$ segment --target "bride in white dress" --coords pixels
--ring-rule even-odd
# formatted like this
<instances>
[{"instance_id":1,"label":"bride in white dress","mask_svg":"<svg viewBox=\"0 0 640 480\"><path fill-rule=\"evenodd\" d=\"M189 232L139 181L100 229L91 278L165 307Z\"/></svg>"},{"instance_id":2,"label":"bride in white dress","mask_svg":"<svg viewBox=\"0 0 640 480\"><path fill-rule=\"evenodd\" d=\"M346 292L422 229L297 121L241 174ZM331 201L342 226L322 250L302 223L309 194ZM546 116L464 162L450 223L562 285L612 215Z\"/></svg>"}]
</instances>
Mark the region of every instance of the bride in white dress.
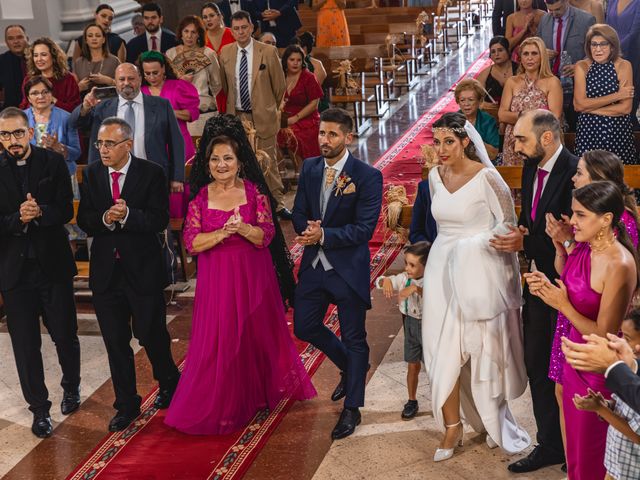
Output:
<instances>
[{"instance_id":1,"label":"bride in white dress","mask_svg":"<svg viewBox=\"0 0 640 480\"><path fill-rule=\"evenodd\" d=\"M520 307L522 302L520 272L516 254L498 252L488 244L494 234L505 234L516 226L517 222L510 190L490 162L479 134L460 112L446 114L434 124L434 147L439 157L440 166L431 170L429 180L432 203L431 209L438 226L438 233L427 262L424 279L423 345L425 363L431 386L433 415L445 435L434 456L434 461L446 460L453 455L455 447L462 445L463 431L461 416L477 432L487 432L486 441L490 448L499 446L509 453L517 453L530 445L529 434L516 423L507 402L520 396L525 390L527 382L524 360Z\"/></svg>"}]
</instances>

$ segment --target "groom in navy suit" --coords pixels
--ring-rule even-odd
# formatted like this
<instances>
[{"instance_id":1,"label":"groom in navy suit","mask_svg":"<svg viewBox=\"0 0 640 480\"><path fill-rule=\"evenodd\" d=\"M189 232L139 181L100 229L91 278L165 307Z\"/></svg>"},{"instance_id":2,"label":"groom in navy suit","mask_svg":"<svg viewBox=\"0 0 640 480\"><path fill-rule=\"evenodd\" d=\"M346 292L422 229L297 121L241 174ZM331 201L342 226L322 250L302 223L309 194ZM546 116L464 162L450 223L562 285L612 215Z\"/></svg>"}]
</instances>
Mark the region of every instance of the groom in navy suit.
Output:
<instances>
[{"instance_id":1,"label":"groom in navy suit","mask_svg":"<svg viewBox=\"0 0 640 480\"><path fill-rule=\"evenodd\" d=\"M320 150L323 156L306 159L303 163L293 209L293 225L297 233L296 242L304 246L295 296L294 331L297 338L311 343L327 355L341 371L341 380L331 398L335 401L345 397L344 408L332 433L333 440L352 435L361 420L359 407L363 406L369 352L365 328L366 310L371 309L370 292L370 254L368 243L374 232L380 212L382 197L382 175L380 171L353 157L346 147L352 140L353 120L345 110L332 108L322 112L319 133ZM322 323L330 303L337 305L341 335L340 339Z\"/></svg>"}]
</instances>

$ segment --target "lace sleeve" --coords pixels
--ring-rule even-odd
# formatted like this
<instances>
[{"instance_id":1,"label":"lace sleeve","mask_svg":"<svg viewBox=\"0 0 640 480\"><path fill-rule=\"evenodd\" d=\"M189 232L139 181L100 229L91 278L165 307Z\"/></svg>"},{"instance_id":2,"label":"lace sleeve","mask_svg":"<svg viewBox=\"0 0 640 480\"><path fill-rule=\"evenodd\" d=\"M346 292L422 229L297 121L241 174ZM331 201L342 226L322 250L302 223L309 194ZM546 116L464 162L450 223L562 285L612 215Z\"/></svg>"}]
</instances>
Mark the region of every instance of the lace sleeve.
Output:
<instances>
[{"instance_id":1,"label":"lace sleeve","mask_svg":"<svg viewBox=\"0 0 640 480\"><path fill-rule=\"evenodd\" d=\"M486 169L485 173L487 201L492 213L496 219L496 223L494 230L498 229L502 230L505 224L517 225L517 218L515 212L513 199L510 190L498 172L492 169Z\"/></svg>"},{"instance_id":2,"label":"lace sleeve","mask_svg":"<svg viewBox=\"0 0 640 480\"><path fill-rule=\"evenodd\" d=\"M196 236L202 231L201 214L201 208L199 202L200 195L198 195L188 204L188 209L183 228L183 236L185 248L191 253L193 253L192 248L193 242Z\"/></svg>"},{"instance_id":3,"label":"lace sleeve","mask_svg":"<svg viewBox=\"0 0 640 480\"><path fill-rule=\"evenodd\" d=\"M268 197L258 192L256 198L256 210L257 226L263 230L264 234L262 245L256 245L257 247L262 248L267 247L271 242L275 234L275 227L274 227L272 211L270 206Z\"/></svg>"}]
</instances>

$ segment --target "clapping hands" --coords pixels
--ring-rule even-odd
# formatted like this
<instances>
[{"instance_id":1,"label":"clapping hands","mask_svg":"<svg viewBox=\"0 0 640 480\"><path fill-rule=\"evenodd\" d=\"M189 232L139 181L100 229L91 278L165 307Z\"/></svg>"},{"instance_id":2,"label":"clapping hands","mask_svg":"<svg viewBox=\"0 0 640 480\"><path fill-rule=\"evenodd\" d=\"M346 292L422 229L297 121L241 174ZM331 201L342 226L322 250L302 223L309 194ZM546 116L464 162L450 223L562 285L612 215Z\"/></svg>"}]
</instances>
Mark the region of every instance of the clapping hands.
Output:
<instances>
[{"instance_id":1,"label":"clapping hands","mask_svg":"<svg viewBox=\"0 0 640 480\"><path fill-rule=\"evenodd\" d=\"M570 303L566 287L562 280L558 279L555 281L557 286L552 283L543 273L539 271L529 273L525 273L524 277L529 287L530 293L542 299L546 304L555 309L561 311Z\"/></svg>"},{"instance_id":2,"label":"clapping hands","mask_svg":"<svg viewBox=\"0 0 640 480\"><path fill-rule=\"evenodd\" d=\"M241 228L243 224L242 218L239 211L239 207L236 207L233 214L229 218L223 227L223 231L227 233L226 237L237 233Z\"/></svg>"},{"instance_id":3,"label":"clapping hands","mask_svg":"<svg viewBox=\"0 0 640 480\"><path fill-rule=\"evenodd\" d=\"M604 408L608 408L607 402L601 393L593 391L591 388L587 388L588 395L582 396L575 394L573 398L573 402L576 408L583 411L597 412Z\"/></svg>"},{"instance_id":4,"label":"clapping hands","mask_svg":"<svg viewBox=\"0 0 640 480\"><path fill-rule=\"evenodd\" d=\"M307 228L303 231L301 235L295 237L295 241L302 246L307 246L314 245L320 242L322 237L321 220L310 220L306 223L308 224Z\"/></svg>"}]
</instances>

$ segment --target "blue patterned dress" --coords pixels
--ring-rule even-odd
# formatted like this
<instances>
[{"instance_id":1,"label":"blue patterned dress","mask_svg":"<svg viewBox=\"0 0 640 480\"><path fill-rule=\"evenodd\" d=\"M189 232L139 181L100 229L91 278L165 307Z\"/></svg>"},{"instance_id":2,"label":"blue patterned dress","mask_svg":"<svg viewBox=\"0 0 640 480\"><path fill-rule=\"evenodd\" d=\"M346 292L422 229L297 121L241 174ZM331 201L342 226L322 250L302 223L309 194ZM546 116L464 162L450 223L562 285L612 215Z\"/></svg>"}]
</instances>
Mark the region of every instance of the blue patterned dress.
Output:
<instances>
[{"instance_id":1,"label":"blue patterned dress","mask_svg":"<svg viewBox=\"0 0 640 480\"><path fill-rule=\"evenodd\" d=\"M608 116L589 113L579 113L577 122L575 155L580 156L585 152L596 149L606 150L617 155L624 164L637 164L638 160L633 135L630 115L616 116ZM589 67L586 77L586 94L588 98L596 98L612 94L619 90L619 82L613 62L599 63L593 62Z\"/></svg>"}]
</instances>

